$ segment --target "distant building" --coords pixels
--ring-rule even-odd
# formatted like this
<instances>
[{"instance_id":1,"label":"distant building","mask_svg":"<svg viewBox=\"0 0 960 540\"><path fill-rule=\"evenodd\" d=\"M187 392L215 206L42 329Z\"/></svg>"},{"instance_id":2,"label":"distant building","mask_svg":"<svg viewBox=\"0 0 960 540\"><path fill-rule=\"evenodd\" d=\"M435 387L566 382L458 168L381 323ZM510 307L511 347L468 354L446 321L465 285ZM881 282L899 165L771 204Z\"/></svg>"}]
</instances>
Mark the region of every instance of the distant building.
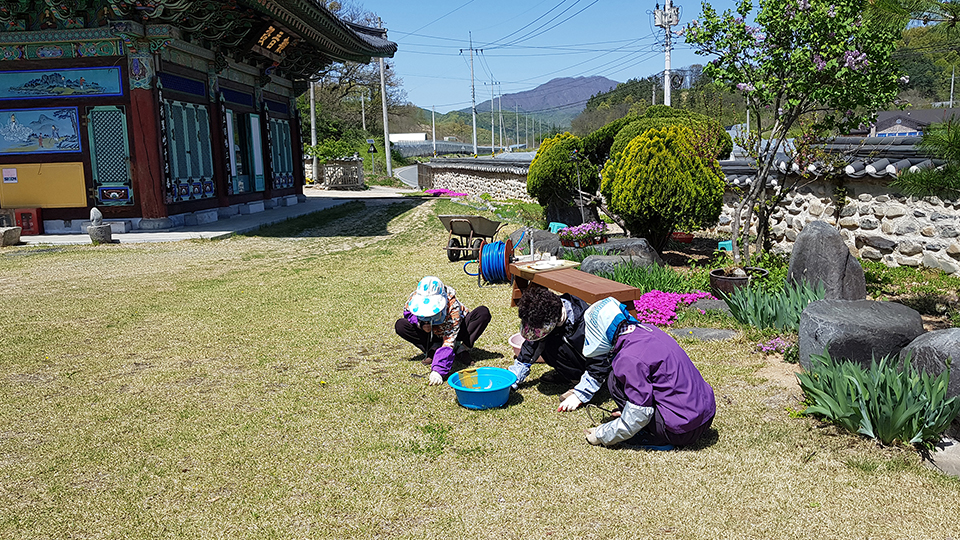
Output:
<instances>
[{"instance_id":1,"label":"distant building","mask_svg":"<svg viewBox=\"0 0 960 540\"><path fill-rule=\"evenodd\" d=\"M391 143L401 142L421 142L427 140L427 133L392 133L388 136Z\"/></svg>"},{"instance_id":2,"label":"distant building","mask_svg":"<svg viewBox=\"0 0 960 540\"><path fill-rule=\"evenodd\" d=\"M921 136L926 128L932 124L943 123L955 117L960 118L960 108L937 108L935 109L925 109L894 111L885 111L878 113L877 121L870 131L869 135L879 137Z\"/></svg>"},{"instance_id":3,"label":"distant building","mask_svg":"<svg viewBox=\"0 0 960 540\"><path fill-rule=\"evenodd\" d=\"M448 136L443 138L443 140L447 142L459 142L458 138L453 136Z\"/></svg>"}]
</instances>

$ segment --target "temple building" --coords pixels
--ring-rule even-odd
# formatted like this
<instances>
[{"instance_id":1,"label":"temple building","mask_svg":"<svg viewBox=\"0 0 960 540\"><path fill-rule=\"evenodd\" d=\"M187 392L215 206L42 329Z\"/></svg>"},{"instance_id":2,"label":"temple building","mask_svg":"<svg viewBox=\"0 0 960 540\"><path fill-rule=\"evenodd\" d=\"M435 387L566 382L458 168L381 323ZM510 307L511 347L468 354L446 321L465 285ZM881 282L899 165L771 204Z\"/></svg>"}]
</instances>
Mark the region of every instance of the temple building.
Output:
<instances>
[{"instance_id":1,"label":"temple building","mask_svg":"<svg viewBox=\"0 0 960 540\"><path fill-rule=\"evenodd\" d=\"M373 58L393 56L398 46L386 39L386 31L344 22L315 0L22 0L0 3L0 199L0 208L30 215L33 228L23 234L80 232L94 205L120 230L161 229L209 222L280 205L296 204L303 188L302 147L295 98L308 88L308 79L325 66L337 61L369 62Z\"/></svg>"}]
</instances>

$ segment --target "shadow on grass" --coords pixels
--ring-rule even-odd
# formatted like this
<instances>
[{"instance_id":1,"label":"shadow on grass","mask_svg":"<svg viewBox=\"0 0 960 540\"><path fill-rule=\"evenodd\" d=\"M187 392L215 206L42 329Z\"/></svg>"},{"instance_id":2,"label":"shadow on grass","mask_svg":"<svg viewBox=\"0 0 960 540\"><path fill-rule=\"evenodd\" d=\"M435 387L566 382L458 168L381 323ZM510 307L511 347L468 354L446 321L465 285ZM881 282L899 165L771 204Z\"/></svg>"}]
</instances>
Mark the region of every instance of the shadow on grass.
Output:
<instances>
[{"instance_id":1,"label":"shadow on grass","mask_svg":"<svg viewBox=\"0 0 960 540\"><path fill-rule=\"evenodd\" d=\"M369 208L365 201L353 201L314 213L298 217L245 234L242 236L275 238L282 237L299 237L303 238L329 236L322 233L325 227L336 221L352 217L352 224L356 226L350 228L349 236L381 236L389 234L387 226L392 220L422 203L420 200L404 200L404 201Z\"/></svg>"}]
</instances>

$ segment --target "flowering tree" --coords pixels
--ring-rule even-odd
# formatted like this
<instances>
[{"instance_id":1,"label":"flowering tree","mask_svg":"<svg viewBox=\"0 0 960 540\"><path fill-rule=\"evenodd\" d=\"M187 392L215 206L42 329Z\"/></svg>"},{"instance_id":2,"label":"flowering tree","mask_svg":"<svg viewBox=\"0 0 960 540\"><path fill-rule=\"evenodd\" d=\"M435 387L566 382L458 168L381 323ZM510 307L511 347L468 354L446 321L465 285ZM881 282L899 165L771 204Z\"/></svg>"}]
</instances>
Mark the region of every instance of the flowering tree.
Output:
<instances>
[{"instance_id":1,"label":"flowering tree","mask_svg":"<svg viewBox=\"0 0 960 540\"><path fill-rule=\"evenodd\" d=\"M752 0L742 0L734 13L728 10L721 16L705 2L701 19L694 21L685 29L686 41L696 47L697 54L718 57L704 66L704 73L715 81L743 94L759 135L749 140L747 150L756 161L757 172L754 179L735 208L732 225L734 261L749 259L748 239L754 207L763 194L777 157L790 133L802 118L810 118L810 129L816 132L843 132L872 120L876 112L889 104L897 96L900 74L891 56L904 25L903 19L881 15L868 0L760 0L754 26L746 21L753 10Z\"/></svg>"}]
</instances>

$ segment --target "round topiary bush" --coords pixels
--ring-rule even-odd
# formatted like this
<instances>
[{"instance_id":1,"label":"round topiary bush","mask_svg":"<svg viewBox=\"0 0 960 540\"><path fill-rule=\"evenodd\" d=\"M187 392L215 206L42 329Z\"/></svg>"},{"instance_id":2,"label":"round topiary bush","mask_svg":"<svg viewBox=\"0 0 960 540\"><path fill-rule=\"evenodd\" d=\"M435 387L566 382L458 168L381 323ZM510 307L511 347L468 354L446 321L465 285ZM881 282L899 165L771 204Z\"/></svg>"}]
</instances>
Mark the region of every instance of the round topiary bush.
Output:
<instances>
[{"instance_id":1,"label":"round topiary bush","mask_svg":"<svg viewBox=\"0 0 960 540\"><path fill-rule=\"evenodd\" d=\"M594 193L597 189L599 181L598 169L583 157L582 140L567 132L543 141L529 169L527 179L527 192L544 207L548 221L559 221L569 224L580 223L580 211L576 205L578 183L583 192ZM586 218L590 220L596 218L595 211Z\"/></svg>"},{"instance_id":2,"label":"round topiary bush","mask_svg":"<svg viewBox=\"0 0 960 540\"><path fill-rule=\"evenodd\" d=\"M694 144L703 147L703 153L709 153L719 160L728 158L732 150L732 138L716 120L698 113L677 109L663 105L657 105L648 108L644 113L643 117L623 126L616 135L609 149L609 158L613 159L637 136L651 129L658 129L676 125L687 126L699 138L694 140Z\"/></svg>"},{"instance_id":3,"label":"round topiary bush","mask_svg":"<svg viewBox=\"0 0 960 540\"><path fill-rule=\"evenodd\" d=\"M713 225L718 221L721 212L724 183L716 157L701 157L694 147L694 133L686 126L669 126L664 128L649 130L631 140L624 150L609 161L604 169L601 190L611 211L622 217L632 235L646 238L658 251L662 251L671 232L677 229L691 230Z\"/></svg>"}]
</instances>

